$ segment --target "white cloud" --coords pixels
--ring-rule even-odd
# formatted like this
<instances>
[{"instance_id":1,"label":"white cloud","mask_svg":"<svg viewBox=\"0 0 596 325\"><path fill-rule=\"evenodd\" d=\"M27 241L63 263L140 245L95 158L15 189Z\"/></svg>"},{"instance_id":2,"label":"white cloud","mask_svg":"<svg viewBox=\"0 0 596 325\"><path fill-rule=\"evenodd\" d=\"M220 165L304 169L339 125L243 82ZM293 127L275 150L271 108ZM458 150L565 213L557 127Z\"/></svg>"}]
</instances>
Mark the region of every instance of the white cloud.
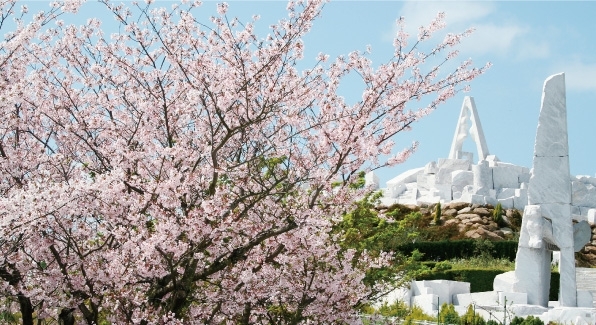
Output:
<instances>
[{"instance_id":1,"label":"white cloud","mask_svg":"<svg viewBox=\"0 0 596 325\"><path fill-rule=\"evenodd\" d=\"M596 62L590 63L586 63L579 61L573 61L558 64L555 70L565 72L566 86L568 90L583 91L596 91Z\"/></svg>"},{"instance_id":2,"label":"white cloud","mask_svg":"<svg viewBox=\"0 0 596 325\"><path fill-rule=\"evenodd\" d=\"M489 2L468 2L446 1L442 2L432 1L410 1L405 3L400 14L406 19L406 25L407 31L416 36L419 27L428 25L436 16L438 12L445 12L446 16L445 21L448 27L467 28L470 23L478 20L487 16L494 11L494 5Z\"/></svg>"},{"instance_id":3,"label":"white cloud","mask_svg":"<svg viewBox=\"0 0 596 325\"><path fill-rule=\"evenodd\" d=\"M519 43L518 41L527 31L527 29L522 27L510 24L506 25L486 24L476 25L476 28L475 32L462 42L459 48L462 53L482 54L497 54L502 56L506 55L512 51L518 50L522 50L523 46L516 45L515 43Z\"/></svg>"},{"instance_id":4,"label":"white cloud","mask_svg":"<svg viewBox=\"0 0 596 325\"><path fill-rule=\"evenodd\" d=\"M464 56L475 56L488 54L492 57L497 56L523 60L548 57L550 53L550 48L547 42L537 40L532 29L514 21L505 21L497 19L498 9L494 2L474 1L445 1L441 2L433 1L409 1L404 3L400 15L406 18L406 30L412 37L416 37L419 27L428 25L439 11L443 11L446 15L445 21L447 25L445 32L459 33L471 27L476 30L457 47Z\"/></svg>"}]
</instances>

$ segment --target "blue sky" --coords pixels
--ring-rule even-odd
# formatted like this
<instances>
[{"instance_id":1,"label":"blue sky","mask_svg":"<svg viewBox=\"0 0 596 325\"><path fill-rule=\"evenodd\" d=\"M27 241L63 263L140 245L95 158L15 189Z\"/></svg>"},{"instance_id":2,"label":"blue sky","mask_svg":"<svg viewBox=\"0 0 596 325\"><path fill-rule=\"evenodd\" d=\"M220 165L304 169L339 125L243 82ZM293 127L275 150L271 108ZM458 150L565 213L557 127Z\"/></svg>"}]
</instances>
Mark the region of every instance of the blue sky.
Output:
<instances>
[{"instance_id":1,"label":"blue sky","mask_svg":"<svg viewBox=\"0 0 596 325\"><path fill-rule=\"evenodd\" d=\"M372 62L384 62L392 56L392 40L396 29L394 20L404 15L408 29L414 37L419 26L428 24L439 11L445 11L447 27L436 39L441 40L445 32L460 32L472 26L477 30L459 46L460 54L457 60L472 58L478 68L491 61L492 68L472 82L472 92L461 93L429 116L414 125L411 131L398 134L395 140L400 148L419 140L419 150L405 163L392 168L377 171L383 187L386 181L406 170L422 166L431 161L447 157L464 95L474 96L490 153L498 156L501 161L531 167L534 141L544 79L555 73L566 72L571 174L596 175L596 24L596 1L332 1L325 6L322 17L316 21L311 32L305 39L305 58L307 65L320 51L334 56L356 50L364 51L367 45L372 45ZM264 38L268 26L286 14L284 1L229 1L229 15L237 15L245 22L255 13L262 17L256 29ZM361 90L356 83L349 83L340 89L347 99L359 100ZM217 1L207 0L199 13L204 12L206 20L213 14ZM88 5L76 16L85 19L99 13L92 5ZM107 29L114 22L111 17L101 16ZM464 149L469 149L476 154L471 143L467 143ZM158 5L170 5L171 1L157 1Z\"/></svg>"},{"instance_id":2,"label":"blue sky","mask_svg":"<svg viewBox=\"0 0 596 325\"><path fill-rule=\"evenodd\" d=\"M354 49L363 49L367 43L373 47L373 58L385 59L390 53L395 19L403 15L414 36L419 25L427 24L440 10L446 13L447 32L460 32L469 27L475 27L477 31L460 45L460 59L471 57L478 67L489 61L494 65L483 75L474 80L470 93L461 93L429 116L414 125L412 131L398 134L396 142L404 147L416 139L420 144L418 152L404 164L377 172L382 183L408 169L424 166L428 162L448 156L460 109L465 95L474 96L490 153L498 156L501 161L531 167L543 82L548 76L560 72L566 72L568 119L571 173L575 175L596 175L596 21L596 2L580 1L474 1L470 2L458 1L430 2L379 1L375 2L337 1L327 5L322 17L306 41L306 47L333 54L345 53ZM477 157L471 142L465 146Z\"/></svg>"}]
</instances>

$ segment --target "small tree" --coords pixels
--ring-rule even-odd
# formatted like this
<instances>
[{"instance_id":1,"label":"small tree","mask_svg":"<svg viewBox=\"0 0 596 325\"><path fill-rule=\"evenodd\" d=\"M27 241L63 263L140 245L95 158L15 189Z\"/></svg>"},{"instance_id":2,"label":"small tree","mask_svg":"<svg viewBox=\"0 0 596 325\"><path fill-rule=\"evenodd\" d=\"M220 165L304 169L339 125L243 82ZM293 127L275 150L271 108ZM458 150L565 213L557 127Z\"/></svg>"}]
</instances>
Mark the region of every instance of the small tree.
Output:
<instances>
[{"instance_id":1,"label":"small tree","mask_svg":"<svg viewBox=\"0 0 596 325\"><path fill-rule=\"evenodd\" d=\"M436 225L440 225L441 221L441 215L442 213L441 208L441 204L442 203L438 202L435 207L434 217L433 220Z\"/></svg>"},{"instance_id":2,"label":"small tree","mask_svg":"<svg viewBox=\"0 0 596 325\"><path fill-rule=\"evenodd\" d=\"M440 320L441 323L446 325L453 324L458 324L460 323L460 319L459 315L455 309L454 305L452 304L443 303L441 306L439 314Z\"/></svg>"},{"instance_id":3,"label":"small tree","mask_svg":"<svg viewBox=\"0 0 596 325\"><path fill-rule=\"evenodd\" d=\"M503 214L504 214L501 203L499 201L495 207L493 211L492 216L493 221L499 225L499 226L503 226L504 224Z\"/></svg>"}]
</instances>

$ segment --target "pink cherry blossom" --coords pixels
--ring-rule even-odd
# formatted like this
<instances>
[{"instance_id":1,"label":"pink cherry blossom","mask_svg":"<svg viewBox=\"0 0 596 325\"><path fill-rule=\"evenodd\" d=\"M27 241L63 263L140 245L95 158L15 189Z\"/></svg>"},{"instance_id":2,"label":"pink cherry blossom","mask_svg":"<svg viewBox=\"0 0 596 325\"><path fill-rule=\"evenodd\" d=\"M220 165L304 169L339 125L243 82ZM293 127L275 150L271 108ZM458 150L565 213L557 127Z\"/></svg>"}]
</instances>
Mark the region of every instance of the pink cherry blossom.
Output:
<instances>
[{"instance_id":1,"label":"pink cherry blossom","mask_svg":"<svg viewBox=\"0 0 596 325\"><path fill-rule=\"evenodd\" d=\"M307 43L302 42L326 1L288 1L288 15L275 24L265 38L254 34L258 16L246 24L226 16L228 4L217 5L218 16L207 22L198 17L200 3L183 1L168 9L147 1L143 4L101 1L120 25L119 34L105 35L100 20L91 17L81 26L68 24L66 12L78 12L81 2L57 2L45 13L16 12L16 1L0 1L3 19L18 18L0 46L0 301L22 315L24 324L33 324L33 317L51 321L75 316L88 324L99 322L153 324L209 323L360 323L354 307L389 289L384 282L368 288L362 281L367 268L388 265L392 254L356 257L355 251L342 251L333 228L363 191L350 188L357 172L401 163L415 151L417 143L396 153L394 137L460 91L468 89L468 83L488 67L475 68L468 60L452 71L441 71L442 64L430 68L424 63L431 55L452 61L459 53L451 48L470 32L448 36L428 53L407 47L408 36L401 27L395 38L395 57L388 62L374 65L366 53L354 52L335 58L319 53L315 68L298 70ZM349 103L337 90L348 74L358 74L365 83L359 101ZM441 14L418 37L423 42L445 25ZM428 98L429 105L414 107L420 98Z\"/></svg>"}]
</instances>

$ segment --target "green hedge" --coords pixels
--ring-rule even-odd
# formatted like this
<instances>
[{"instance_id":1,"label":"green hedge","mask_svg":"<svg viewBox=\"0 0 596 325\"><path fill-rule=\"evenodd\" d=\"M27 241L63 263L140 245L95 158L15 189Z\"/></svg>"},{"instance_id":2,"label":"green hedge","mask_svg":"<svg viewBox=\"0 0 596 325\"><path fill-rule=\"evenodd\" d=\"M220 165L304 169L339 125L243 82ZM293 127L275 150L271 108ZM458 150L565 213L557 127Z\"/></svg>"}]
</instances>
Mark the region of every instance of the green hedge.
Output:
<instances>
[{"instance_id":1,"label":"green hedge","mask_svg":"<svg viewBox=\"0 0 596 325\"><path fill-rule=\"evenodd\" d=\"M470 291L473 292L493 291L493 282L496 275L503 273L503 271L497 270L467 269L469 270L454 270L436 271L418 278L415 280L446 280L470 282ZM559 273L555 272L551 272L551 282L549 300L553 301L558 300L559 282Z\"/></svg>"},{"instance_id":2,"label":"green hedge","mask_svg":"<svg viewBox=\"0 0 596 325\"><path fill-rule=\"evenodd\" d=\"M397 251L409 256L412 252L415 249L424 254L423 261L438 261L447 260L455 258L468 258L478 255L478 240L471 240L458 240L452 241L448 240L431 242L420 242L403 244L396 247L392 250ZM497 258L505 258L514 262L518 245L517 241L492 241L493 249L489 252L492 257Z\"/></svg>"}]
</instances>

